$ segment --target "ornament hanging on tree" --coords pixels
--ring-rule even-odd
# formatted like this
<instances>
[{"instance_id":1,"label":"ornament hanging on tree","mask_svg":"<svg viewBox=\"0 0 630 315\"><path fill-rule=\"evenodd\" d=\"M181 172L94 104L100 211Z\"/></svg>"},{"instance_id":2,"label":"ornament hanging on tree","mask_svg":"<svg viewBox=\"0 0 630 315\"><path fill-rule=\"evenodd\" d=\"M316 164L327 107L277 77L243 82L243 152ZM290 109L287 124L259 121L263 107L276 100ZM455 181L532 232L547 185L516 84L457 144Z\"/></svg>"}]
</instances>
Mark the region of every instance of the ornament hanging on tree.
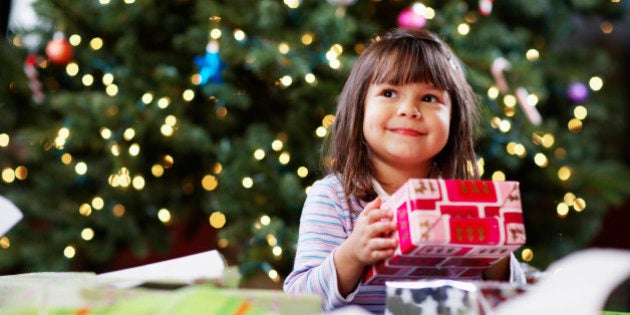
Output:
<instances>
[{"instance_id":1,"label":"ornament hanging on tree","mask_svg":"<svg viewBox=\"0 0 630 315\"><path fill-rule=\"evenodd\" d=\"M529 104L528 98L529 94L527 90L522 87L520 87L515 90L515 95L518 102L525 114L530 123L536 126L540 125L542 121L542 117L537 109L534 105Z\"/></svg>"},{"instance_id":2,"label":"ornament hanging on tree","mask_svg":"<svg viewBox=\"0 0 630 315\"><path fill-rule=\"evenodd\" d=\"M502 57L497 57L493 62L491 66L491 72L494 78L498 88L502 93L506 93L508 90L508 86L507 81L504 74L504 70L509 70L511 66L509 61Z\"/></svg>"},{"instance_id":3,"label":"ornament hanging on tree","mask_svg":"<svg viewBox=\"0 0 630 315\"><path fill-rule=\"evenodd\" d=\"M223 69L224 65L220 59L219 50L219 43L215 40L211 40L206 47L206 54L203 56L197 56L194 58L194 62L199 68L199 74L201 78L200 85L204 85L210 81L216 84L221 84L222 82L221 70Z\"/></svg>"},{"instance_id":4,"label":"ornament hanging on tree","mask_svg":"<svg viewBox=\"0 0 630 315\"><path fill-rule=\"evenodd\" d=\"M32 98L35 103L40 104L44 99L44 95L41 82L39 80L38 76L38 72L36 68L36 64L38 63L38 56L34 54L29 54L25 60L23 69L28 79L29 83L29 87L32 92Z\"/></svg>"},{"instance_id":5,"label":"ornament hanging on tree","mask_svg":"<svg viewBox=\"0 0 630 315\"><path fill-rule=\"evenodd\" d=\"M73 54L71 45L65 37L62 32L55 32L52 40L48 42L45 49L46 55L50 62L54 64L60 65L64 65L68 63L72 58Z\"/></svg>"},{"instance_id":6,"label":"ornament hanging on tree","mask_svg":"<svg viewBox=\"0 0 630 315\"><path fill-rule=\"evenodd\" d=\"M585 101L588 97L589 96L589 92L587 87L584 83L580 82L572 82L567 89L567 97L574 103L581 103Z\"/></svg>"},{"instance_id":7,"label":"ornament hanging on tree","mask_svg":"<svg viewBox=\"0 0 630 315\"><path fill-rule=\"evenodd\" d=\"M426 24L426 19L424 15L426 8L422 3L416 3L409 7L408 7L399 13L397 20L398 25L402 28L409 29L418 29L423 28Z\"/></svg>"},{"instance_id":8,"label":"ornament hanging on tree","mask_svg":"<svg viewBox=\"0 0 630 315\"><path fill-rule=\"evenodd\" d=\"M489 16L491 14L493 6L493 0L479 0L479 4L478 8L480 13L485 16Z\"/></svg>"}]
</instances>

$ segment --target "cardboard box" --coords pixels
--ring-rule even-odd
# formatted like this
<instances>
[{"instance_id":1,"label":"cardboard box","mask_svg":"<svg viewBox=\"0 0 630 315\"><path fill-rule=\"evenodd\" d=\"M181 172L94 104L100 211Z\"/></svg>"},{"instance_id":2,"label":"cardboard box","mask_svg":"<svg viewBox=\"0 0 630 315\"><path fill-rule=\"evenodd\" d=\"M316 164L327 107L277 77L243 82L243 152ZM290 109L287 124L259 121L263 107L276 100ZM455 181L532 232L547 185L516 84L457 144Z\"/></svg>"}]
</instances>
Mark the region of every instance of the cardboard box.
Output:
<instances>
[{"instance_id":1,"label":"cardboard box","mask_svg":"<svg viewBox=\"0 0 630 315\"><path fill-rule=\"evenodd\" d=\"M434 278L459 279L477 279L486 268L525 244L526 239L522 213L519 182L510 181L428 179L410 179L383 204L382 208L396 209L395 217L398 227L399 245L394 256L366 269L364 276L364 284L381 285L388 281Z\"/></svg>"}]
</instances>

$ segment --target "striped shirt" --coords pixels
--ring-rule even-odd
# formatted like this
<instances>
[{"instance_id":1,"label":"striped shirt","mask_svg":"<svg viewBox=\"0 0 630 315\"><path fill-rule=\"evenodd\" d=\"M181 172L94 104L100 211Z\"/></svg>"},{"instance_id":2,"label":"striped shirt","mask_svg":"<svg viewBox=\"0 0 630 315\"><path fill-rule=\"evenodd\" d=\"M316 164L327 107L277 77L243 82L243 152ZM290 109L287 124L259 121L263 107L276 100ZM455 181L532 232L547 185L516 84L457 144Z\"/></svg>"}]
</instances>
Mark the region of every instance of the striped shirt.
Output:
<instances>
[{"instance_id":1,"label":"striped shirt","mask_svg":"<svg viewBox=\"0 0 630 315\"><path fill-rule=\"evenodd\" d=\"M335 250L352 232L359 211L363 209L366 203L351 198L352 208L356 212L351 212L340 181L336 175L328 175L313 184L306 199L302 212L300 221L298 242L293 272L289 274L284 283L284 291L288 293L304 293L317 295L322 298L322 310L326 312L351 304L358 305L375 314L380 314L384 313L386 292L385 286L371 286L358 285L356 289L346 297L341 296L338 289L336 269L333 260L333 254ZM511 280L523 283L524 277L516 259L512 255L511 264L512 273Z\"/></svg>"}]
</instances>

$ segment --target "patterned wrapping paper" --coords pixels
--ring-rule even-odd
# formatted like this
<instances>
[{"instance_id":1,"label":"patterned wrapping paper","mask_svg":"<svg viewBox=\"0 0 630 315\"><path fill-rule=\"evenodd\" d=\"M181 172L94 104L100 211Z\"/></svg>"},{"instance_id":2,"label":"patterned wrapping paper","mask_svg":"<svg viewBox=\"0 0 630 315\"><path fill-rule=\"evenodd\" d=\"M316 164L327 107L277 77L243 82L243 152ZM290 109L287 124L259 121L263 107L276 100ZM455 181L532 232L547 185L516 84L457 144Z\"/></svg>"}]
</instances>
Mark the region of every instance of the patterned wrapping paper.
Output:
<instances>
[{"instance_id":1,"label":"patterned wrapping paper","mask_svg":"<svg viewBox=\"0 0 630 315\"><path fill-rule=\"evenodd\" d=\"M386 313L394 315L406 314L477 315L493 314L496 307L500 304L527 291L527 285L522 285L496 281L467 281L445 280L419 280L415 281L386 281L387 292L386 305Z\"/></svg>"},{"instance_id":2,"label":"patterned wrapping paper","mask_svg":"<svg viewBox=\"0 0 630 315\"><path fill-rule=\"evenodd\" d=\"M321 298L315 295L299 294L287 294L280 290L224 288L218 287L211 282L184 286L172 289L152 289L144 287L138 287L121 289L114 286L113 280L100 278L93 273L83 272L44 272L4 276L0 276L0 315L71 315L88 314L111 315L148 314L158 315L187 314L191 315L220 314L246 314L250 315L269 314L321 314Z\"/></svg>"},{"instance_id":3,"label":"patterned wrapping paper","mask_svg":"<svg viewBox=\"0 0 630 315\"><path fill-rule=\"evenodd\" d=\"M382 208L395 209L398 228L399 245L394 256L365 269L364 284L382 285L387 281L434 278L457 279L478 279L486 268L526 243L522 213L519 183L512 181L427 179L410 179L383 204Z\"/></svg>"},{"instance_id":4,"label":"patterned wrapping paper","mask_svg":"<svg viewBox=\"0 0 630 315\"><path fill-rule=\"evenodd\" d=\"M386 282L387 291L386 304L386 314L398 315L417 314L454 315L480 315L481 313L478 303L478 294L480 294L475 286L469 283L447 280L434 280L432 281L398 282Z\"/></svg>"}]
</instances>

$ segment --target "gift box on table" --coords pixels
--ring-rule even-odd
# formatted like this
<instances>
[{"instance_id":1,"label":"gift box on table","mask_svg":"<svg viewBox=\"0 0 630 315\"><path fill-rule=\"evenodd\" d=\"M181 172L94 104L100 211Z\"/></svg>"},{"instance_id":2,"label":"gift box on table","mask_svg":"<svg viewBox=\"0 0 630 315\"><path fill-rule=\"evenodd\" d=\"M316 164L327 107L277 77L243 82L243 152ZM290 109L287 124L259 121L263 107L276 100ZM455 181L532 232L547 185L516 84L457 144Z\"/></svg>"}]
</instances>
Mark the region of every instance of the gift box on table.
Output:
<instances>
[{"instance_id":1,"label":"gift box on table","mask_svg":"<svg viewBox=\"0 0 630 315\"><path fill-rule=\"evenodd\" d=\"M382 285L386 281L434 278L459 279L478 279L484 270L524 244L526 239L522 213L519 183L513 181L428 179L410 179L380 207L396 210L395 220L397 221L399 242L395 255L366 269L363 280L365 284Z\"/></svg>"},{"instance_id":2,"label":"gift box on table","mask_svg":"<svg viewBox=\"0 0 630 315\"><path fill-rule=\"evenodd\" d=\"M527 286L505 282L493 281L467 281L445 280L419 280L415 281L386 281L386 313L395 315L410 314L437 314L448 315L452 314L467 315L482 315L493 314L498 305L527 291Z\"/></svg>"}]
</instances>

